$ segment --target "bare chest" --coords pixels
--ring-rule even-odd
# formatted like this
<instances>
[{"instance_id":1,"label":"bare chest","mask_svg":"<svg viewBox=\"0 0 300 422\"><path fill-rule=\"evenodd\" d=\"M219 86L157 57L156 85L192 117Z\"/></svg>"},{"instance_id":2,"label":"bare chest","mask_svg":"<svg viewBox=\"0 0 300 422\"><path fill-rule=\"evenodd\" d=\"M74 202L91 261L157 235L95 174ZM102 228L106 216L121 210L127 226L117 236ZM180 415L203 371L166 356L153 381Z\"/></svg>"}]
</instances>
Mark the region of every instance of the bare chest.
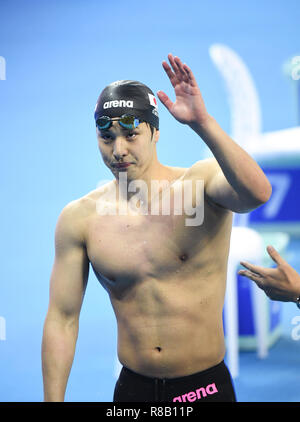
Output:
<instances>
[{"instance_id":1,"label":"bare chest","mask_svg":"<svg viewBox=\"0 0 300 422\"><path fill-rule=\"evenodd\" d=\"M92 218L88 224L87 233L87 249L89 258L96 274L101 275L110 280L124 279L137 280L149 278L163 277L164 273L172 273L187 260L199 242L199 237L196 233L197 229L185 226L182 216L108 216Z\"/></svg>"},{"instance_id":2,"label":"bare chest","mask_svg":"<svg viewBox=\"0 0 300 422\"><path fill-rule=\"evenodd\" d=\"M100 215L93 213L87 220L85 231L87 252L94 271L99 280L107 290L125 290L132 287L136 284L148 279L165 280L173 278L179 273L184 279L189 278L194 274L199 273L199 268L203 271L210 271L211 263L218 256L226 256L221 252L228 247L230 232L230 219L219 213L213 212L205 203L204 212L204 218L202 224L196 225L188 225L186 215L175 215L174 211L168 215Z\"/></svg>"}]
</instances>

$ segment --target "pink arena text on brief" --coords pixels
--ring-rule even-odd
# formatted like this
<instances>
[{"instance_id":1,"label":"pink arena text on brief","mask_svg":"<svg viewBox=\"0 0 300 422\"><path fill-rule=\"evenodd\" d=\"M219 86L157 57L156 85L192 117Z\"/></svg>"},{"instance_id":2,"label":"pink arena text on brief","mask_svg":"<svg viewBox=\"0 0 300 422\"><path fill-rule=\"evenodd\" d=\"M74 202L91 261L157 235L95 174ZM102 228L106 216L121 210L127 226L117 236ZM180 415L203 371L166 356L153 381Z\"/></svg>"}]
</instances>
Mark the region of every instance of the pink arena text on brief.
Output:
<instances>
[{"instance_id":1,"label":"pink arena text on brief","mask_svg":"<svg viewBox=\"0 0 300 422\"><path fill-rule=\"evenodd\" d=\"M194 391L189 392L179 396L173 398L173 402L185 402L187 401L192 402L198 400L199 400L203 397L214 394L218 392L218 390L215 384L215 383L211 384L210 384L205 387L201 387Z\"/></svg>"}]
</instances>

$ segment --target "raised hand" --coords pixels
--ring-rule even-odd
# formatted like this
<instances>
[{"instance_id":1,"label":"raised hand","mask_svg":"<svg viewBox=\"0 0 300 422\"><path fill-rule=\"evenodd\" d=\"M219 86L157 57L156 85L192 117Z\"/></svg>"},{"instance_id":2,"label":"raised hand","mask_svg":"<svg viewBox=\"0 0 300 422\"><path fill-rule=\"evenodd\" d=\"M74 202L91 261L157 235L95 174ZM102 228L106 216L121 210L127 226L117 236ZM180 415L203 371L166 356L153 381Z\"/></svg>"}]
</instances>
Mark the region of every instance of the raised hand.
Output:
<instances>
[{"instance_id":1,"label":"raised hand","mask_svg":"<svg viewBox=\"0 0 300 422\"><path fill-rule=\"evenodd\" d=\"M209 116L206 109L201 93L195 78L190 68L185 64L183 64L179 57L175 57L170 53L168 57L170 65L165 61L163 61L162 65L175 91L176 99L174 104L170 99L163 91L158 91L157 95L160 100L173 116L177 120L181 123L189 125L201 125L205 124Z\"/></svg>"}]
</instances>

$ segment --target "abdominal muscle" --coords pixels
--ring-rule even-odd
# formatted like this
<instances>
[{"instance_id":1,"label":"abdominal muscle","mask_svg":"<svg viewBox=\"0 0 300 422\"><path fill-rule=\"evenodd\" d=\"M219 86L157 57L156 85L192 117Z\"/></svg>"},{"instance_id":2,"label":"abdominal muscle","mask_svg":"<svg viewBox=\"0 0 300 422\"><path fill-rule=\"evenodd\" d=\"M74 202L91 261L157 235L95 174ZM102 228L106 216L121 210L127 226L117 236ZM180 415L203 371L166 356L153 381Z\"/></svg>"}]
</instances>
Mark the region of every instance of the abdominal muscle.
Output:
<instances>
[{"instance_id":1,"label":"abdominal muscle","mask_svg":"<svg viewBox=\"0 0 300 422\"><path fill-rule=\"evenodd\" d=\"M222 321L222 312L223 290L218 282L218 290L213 285L216 281L207 280L203 281L209 286L203 296L203 289L199 285L199 280L185 281L183 286L182 281L156 280L144 280L144 281L135 286L129 297L120 301L111 296L111 301L117 318L118 328L118 356L121 364L134 371L146 376L161 378L171 378L189 375L204 370L217 364L224 358L225 351ZM220 291L217 295L211 292Z\"/></svg>"}]
</instances>

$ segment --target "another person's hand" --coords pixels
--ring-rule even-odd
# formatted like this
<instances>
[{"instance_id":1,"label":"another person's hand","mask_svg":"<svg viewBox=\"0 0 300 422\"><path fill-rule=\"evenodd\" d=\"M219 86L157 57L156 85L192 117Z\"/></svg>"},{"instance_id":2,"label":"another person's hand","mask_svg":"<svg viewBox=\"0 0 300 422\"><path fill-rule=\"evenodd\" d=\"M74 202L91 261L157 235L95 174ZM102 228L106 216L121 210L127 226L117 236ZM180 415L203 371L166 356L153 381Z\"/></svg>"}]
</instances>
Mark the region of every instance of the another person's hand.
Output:
<instances>
[{"instance_id":1,"label":"another person's hand","mask_svg":"<svg viewBox=\"0 0 300 422\"><path fill-rule=\"evenodd\" d=\"M277 264L277 268L266 268L248 263L249 262L240 262L247 269L238 271L239 274L253 280L266 294L271 300L274 300L286 302L295 302L300 295L300 276L295 269L292 268L280 255L273 246L268 246L267 251L272 259Z\"/></svg>"}]
</instances>

